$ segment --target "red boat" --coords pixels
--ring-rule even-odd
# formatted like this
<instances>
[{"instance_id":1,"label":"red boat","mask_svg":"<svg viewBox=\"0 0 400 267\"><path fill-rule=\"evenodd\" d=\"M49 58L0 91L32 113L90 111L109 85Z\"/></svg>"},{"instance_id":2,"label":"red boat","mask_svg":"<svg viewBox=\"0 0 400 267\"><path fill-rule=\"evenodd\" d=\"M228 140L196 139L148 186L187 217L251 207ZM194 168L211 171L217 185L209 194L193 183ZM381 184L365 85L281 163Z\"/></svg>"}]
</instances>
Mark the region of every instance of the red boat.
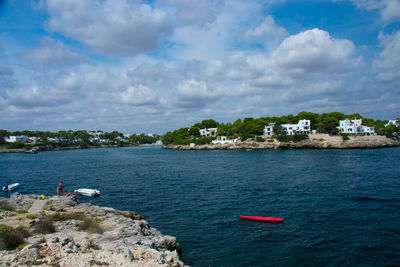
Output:
<instances>
[{"instance_id":1,"label":"red boat","mask_svg":"<svg viewBox=\"0 0 400 267\"><path fill-rule=\"evenodd\" d=\"M252 220L259 221L276 222L283 222L283 218L266 217L252 216L244 216L240 215L239 217L242 219Z\"/></svg>"}]
</instances>

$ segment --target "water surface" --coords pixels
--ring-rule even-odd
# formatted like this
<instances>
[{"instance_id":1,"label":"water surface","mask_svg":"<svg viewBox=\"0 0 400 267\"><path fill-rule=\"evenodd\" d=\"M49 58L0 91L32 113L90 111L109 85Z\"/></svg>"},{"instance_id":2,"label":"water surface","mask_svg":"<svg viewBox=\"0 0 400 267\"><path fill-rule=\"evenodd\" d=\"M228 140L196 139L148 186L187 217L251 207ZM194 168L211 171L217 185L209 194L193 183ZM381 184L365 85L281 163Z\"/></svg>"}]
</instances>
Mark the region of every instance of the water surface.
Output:
<instances>
[{"instance_id":1,"label":"water surface","mask_svg":"<svg viewBox=\"0 0 400 267\"><path fill-rule=\"evenodd\" d=\"M19 193L55 195L58 181L62 179L67 190L85 187L99 189L102 194L100 198L80 198L79 201L126 210L133 210L145 216L151 225L163 233L177 237L183 249L183 261L193 266L226 266L319 265L400 266L400 148L353 150L277 150L255 151L182 151L164 150L159 147L131 147L99 149L44 152L35 155L25 154L0 154L0 184L20 182ZM238 215L274 216L284 218L284 223L269 223L239 220Z\"/></svg>"}]
</instances>

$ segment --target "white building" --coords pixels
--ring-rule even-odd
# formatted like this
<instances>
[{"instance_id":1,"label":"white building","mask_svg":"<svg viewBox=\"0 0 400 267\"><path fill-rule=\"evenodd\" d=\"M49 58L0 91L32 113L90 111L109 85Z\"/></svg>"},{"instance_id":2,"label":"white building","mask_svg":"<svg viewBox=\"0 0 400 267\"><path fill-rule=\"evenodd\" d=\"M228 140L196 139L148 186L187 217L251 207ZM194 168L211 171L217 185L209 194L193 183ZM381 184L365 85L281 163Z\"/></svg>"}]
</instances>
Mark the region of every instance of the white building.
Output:
<instances>
[{"instance_id":1,"label":"white building","mask_svg":"<svg viewBox=\"0 0 400 267\"><path fill-rule=\"evenodd\" d=\"M26 143L28 139L28 137L26 136L20 135L22 136L9 136L9 138L7 138L3 139L7 142L12 143L17 142Z\"/></svg>"},{"instance_id":2,"label":"white building","mask_svg":"<svg viewBox=\"0 0 400 267\"><path fill-rule=\"evenodd\" d=\"M311 127L310 120L298 120L300 121L296 124L282 124L282 130L286 132L287 135L304 134L310 134L311 130Z\"/></svg>"},{"instance_id":3,"label":"white building","mask_svg":"<svg viewBox=\"0 0 400 267\"><path fill-rule=\"evenodd\" d=\"M35 144L40 142L40 138L38 137L28 137L28 142L31 143Z\"/></svg>"},{"instance_id":4,"label":"white building","mask_svg":"<svg viewBox=\"0 0 400 267\"><path fill-rule=\"evenodd\" d=\"M362 125L362 119L356 119L352 120L347 119L343 120L339 120L339 126L337 127L340 133L350 134L354 134L375 135L375 131L374 127L371 127Z\"/></svg>"},{"instance_id":5,"label":"white building","mask_svg":"<svg viewBox=\"0 0 400 267\"><path fill-rule=\"evenodd\" d=\"M400 122L399 122L396 120L389 120L387 124L385 124L385 128L386 127L390 125L394 125L398 127L400 126Z\"/></svg>"},{"instance_id":6,"label":"white building","mask_svg":"<svg viewBox=\"0 0 400 267\"><path fill-rule=\"evenodd\" d=\"M53 143L59 143L60 142L59 138L55 137L55 138L48 137L47 140L48 142Z\"/></svg>"},{"instance_id":7,"label":"white building","mask_svg":"<svg viewBox=\"0 0 400 267\"><path fill-rule=\"evenodd\" d=\"M267 136L271 136L275 133L273 131L275 124L276 123L269 123L269 124L265 126L264 131L264 135Z\"/></svg>"},{"instance_id":8,"label":"white building","mask_svg":"<svg viewBox=\"0 0 400 267\"><path fill-rule=\"evenodd\" d=\"M217 132L217 128L203 128L205 129L200 129L199 131L201 136L215 136Z\"/></svg>"},{"instance_id":9,"label":"white building","mask_svg":"<svg viewBox=\"0 0 400 267\"><path fill-rule=\"evenodd\" d=\"M232 144L237 142L237 139L229 139L225 136L217 136L216 140L214 140L213 139L212 144Z\"/></svg>"}]
</instances>

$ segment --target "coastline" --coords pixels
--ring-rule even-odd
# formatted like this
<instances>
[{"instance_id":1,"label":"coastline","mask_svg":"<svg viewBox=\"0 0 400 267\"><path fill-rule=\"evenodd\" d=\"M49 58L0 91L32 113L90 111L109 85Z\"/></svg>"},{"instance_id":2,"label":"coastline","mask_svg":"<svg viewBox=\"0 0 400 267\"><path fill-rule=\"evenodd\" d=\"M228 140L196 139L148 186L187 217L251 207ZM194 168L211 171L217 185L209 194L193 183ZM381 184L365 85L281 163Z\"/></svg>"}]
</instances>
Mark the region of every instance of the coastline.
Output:
<instances>
[{"instance_id":1,"label":"coastline","mask_svg":"<svg viewBox=\"0 0 400 267\"><path fill-rule=\"evenodd\" d=\"M164 145L163 148L177 150L250 150L288 149L363 149L378 148L395 147L400 146L400 142L391 139L384 136L349 136L349 140L343 140L341 136L331 136L327 134L309 134L309 139L298 142L280 142L275 139L269 139L264 142L257 142L253 140L248 140L231 144L217 144L195 145L193 148L188 145Z\"/></svg>"},{"instance_id":2,"label":"coastline","mask_svg":"<svg viewBox=\"0 0 400 267\"><path fill-rule=\"evenodd\" d=\"M164 266L183 267L184 263L180 260L181 248L175 237L161 234L157 229L151 227L144 217L133 212L121 211L111 208L95 206L88 203L77 204L68 197L58 197L54 196L42 199L37 195L17 195L10 198L0 198L1 207L12 207L14 211L2 211L0 219L1 231L9 231L17 233L24 233L24 241L16 249L0 250L0 266L47 266L51 265L64 266ZM81 226L89 223L92 228L86 228ZM9 230L4 230L6 227L13 227ZM53 227L50 232L49 223Z\"/></svg>"},{"instance_id":3,"label":"coastline","mask_svg":"<svg viewBox=\"0 0 400 267\"><path fill-rule=\"evenodd\" d=\"M78 146L62 147L54 147L48 146L50 147L44 147L36 149L36 151L40 152L41 151L54 151L67 150L86 149L106 148L118 147L122 147L141 146L158 146L160 145L152 144L136 144L134 145L126 145L122 146L114 145L104 145L94 146L82 147ZM12 149L0 148L0 154L5 153L24 153L27 149L22 148L18 149Z\"/></svg>"}]
</instances>

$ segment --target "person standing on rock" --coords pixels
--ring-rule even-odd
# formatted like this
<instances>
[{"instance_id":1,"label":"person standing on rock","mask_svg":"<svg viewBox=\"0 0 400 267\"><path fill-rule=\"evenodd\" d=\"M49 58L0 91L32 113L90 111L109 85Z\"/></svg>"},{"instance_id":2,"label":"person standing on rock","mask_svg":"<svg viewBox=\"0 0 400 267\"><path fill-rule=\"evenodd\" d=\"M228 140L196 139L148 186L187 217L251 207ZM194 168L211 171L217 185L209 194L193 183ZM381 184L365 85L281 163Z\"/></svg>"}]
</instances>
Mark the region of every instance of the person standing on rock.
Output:
<instances>
[{"instance_id":1,"label":"person standing on rock","mask_svg":"<svg viewBox=\"0 0 400 267\"><path fill-rule=\"evenodd\" d=\"M61 197L63 194L63 184L61 180L60 183L58 185L57 189L57 193L58 197Z\"/></svg>"}]
</instances>

